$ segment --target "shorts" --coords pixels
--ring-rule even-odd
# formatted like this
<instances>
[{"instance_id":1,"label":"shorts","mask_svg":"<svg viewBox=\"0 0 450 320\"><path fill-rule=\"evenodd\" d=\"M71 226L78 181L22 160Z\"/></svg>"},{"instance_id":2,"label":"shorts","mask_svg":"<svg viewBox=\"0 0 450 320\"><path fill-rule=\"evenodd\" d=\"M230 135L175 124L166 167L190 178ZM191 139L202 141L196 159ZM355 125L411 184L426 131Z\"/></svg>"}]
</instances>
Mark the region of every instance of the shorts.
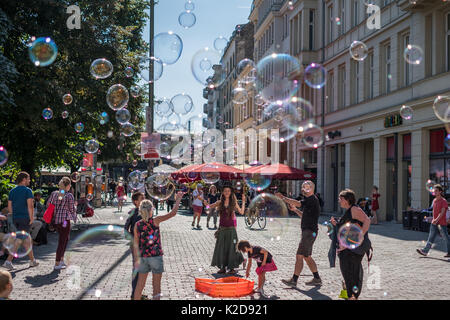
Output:
<instances>
[{"instance_id":1,"label":"shorts","mask_svg":"<svg viewBox=\"0 0 450 320\"><path fill-rule=\"evenodd\" d=\"M18 219L14 219L13 222L16 229L16 232L23 231L24 231L28 233L30 232L30 220L27 218L20 218Z\"/></svg>"},{"instance_id":2,"label":"shorts","mask_svg":"<svg viewBox=\"0 0 450 320\"><path fill-rule=\"evenodd\" d=\"M203 208L203 206L192 205L194 206L192 206L193 208L194 214L202 214Z\"/></svg>"},{"instance_id":3,"label":"shorts","mask_svg":"<svg viewBox=\"0 0 450 320\"><path fill-rule=\"evenodd\" d=\"M266 265L257 267L256 269L256 273L259 275L263 272L267 272L274 271L278 270L275 264L273 258L271 263L266 263Z\"/></svg>"},{"instance_id":4,"label":"shorts","mask_svg":"<svg viewBox=\"0 0 450 320\"><path fill-rule=\"evenodd\" d=\"M316 239L317 234L318 233L311 230L302 230L302 234L300 243L297 251L297 255L301 255L305 257L308 257L312 255L312 253L313 245Z\"/></svg>"},{"instance_id":5,"label":"shorts","mask_svg":"<svg viewBox=\"0 0 450 320\"><path fill-rule=\"evenodd\" d=\"M160 274L164 272L163 256L156 256L152 257L141 257L140 262L140 264L137 270L140 273L149 273L150 271L154 274Z\"/></svg>"}]
</instances>

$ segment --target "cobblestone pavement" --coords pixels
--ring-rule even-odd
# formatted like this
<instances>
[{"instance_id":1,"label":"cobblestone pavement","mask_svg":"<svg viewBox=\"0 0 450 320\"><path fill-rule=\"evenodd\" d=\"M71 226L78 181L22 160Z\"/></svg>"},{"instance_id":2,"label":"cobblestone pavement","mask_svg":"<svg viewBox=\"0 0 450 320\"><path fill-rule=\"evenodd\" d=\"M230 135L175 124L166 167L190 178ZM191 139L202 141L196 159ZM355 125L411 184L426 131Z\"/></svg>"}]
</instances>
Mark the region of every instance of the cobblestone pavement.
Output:
<instances>
[{"instance_id":1,"label":"cobblestone pavement","mask_svg":"<svg viewBox=\"0 0 450 320\"><path fill-rule=\"evenodd\" d=\"M41 265L35 268L28 268L28 257L14 261L17 268L13 274L14 280L14 289L11 299L75 299L84 291L88 291L83 299L129 299L131 288L131 277L132 261L130 255L93 287L94 281L128 251L128 241L120 236L114 236L101 231L91 231L77 244L75 240L84 232L77 227L72 229L71 238L65 260L72 267L58 272L53 270L57 239L57 234L49 234L49 245L34 247L35 253ZM450 266L450 259L444 259L445 252L443 239L439 239L437 245L428 257L421 257L416 252L416 248L423 246L428 234L422 232L403 230L400 224L385 223L378 226L371 226L370 234L374 250L374 256L368 273L366 257L363 261L364 267L364 286L360 299L450 299L450 288L445 278ZM313 252L323 283L320 288L305 286L305 282L310 280L312 275L306 265L299 279L297 288L286 288L280 280L292 276L295 260L295 256L300 236L300 219L293 217L269 221L265 231L250 230L245 227L243 217L238 217L238 237L264 247L271 252L278 267L278 271L268 273L265 291L273 299L337 299L341 289L341 276L337 260L337 268L330 268L327 255L330 241L326 233L326 227L321 226ZM194 277L217 278L216 268L210 266L215 242L214 231L206 229L206 218L202 217L201 225L204 229L198 230L191 228L192 216L182 210L177 216L161 225L165 272L162 281L162 299L214 299L194 291ZM126 218L126 212L132 208L129 204L121 215L111 208L95 209L97 218L91 218L87 229L98 227L105 229L109 225L123 225ZM149 276L144 293L151 296L151 276ZM253 268L250 279L257 282L257 276ZM242 297L242 299L260 299L259 295ZM241 269L239 273L242 277L246 273ZM321 216L321 222L328 218Z\"/></svg>"}]
</instances>

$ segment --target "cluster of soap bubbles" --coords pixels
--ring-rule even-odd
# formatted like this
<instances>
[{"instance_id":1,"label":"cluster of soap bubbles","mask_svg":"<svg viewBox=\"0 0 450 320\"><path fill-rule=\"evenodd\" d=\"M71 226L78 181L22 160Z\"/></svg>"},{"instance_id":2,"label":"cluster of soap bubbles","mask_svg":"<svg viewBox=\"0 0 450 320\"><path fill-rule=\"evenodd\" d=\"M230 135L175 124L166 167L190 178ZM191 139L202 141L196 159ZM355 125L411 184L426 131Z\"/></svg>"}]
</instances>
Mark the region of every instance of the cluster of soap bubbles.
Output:
<instances>
[{"instance_id":1,"label":"cluster of soap bubbles","mask_svg":"<svg viewBox=\"0 0 450 320\"><path fill-rule=\"evenodd\" d=\"M192 12L195 8L195 5L192 0L188 0L185 4L184 9L186 10L180 14L178 18L179 25L186 29L190 28L194 26L196 22L196 17L194 13Z\"/></svg>"}]
</instances>

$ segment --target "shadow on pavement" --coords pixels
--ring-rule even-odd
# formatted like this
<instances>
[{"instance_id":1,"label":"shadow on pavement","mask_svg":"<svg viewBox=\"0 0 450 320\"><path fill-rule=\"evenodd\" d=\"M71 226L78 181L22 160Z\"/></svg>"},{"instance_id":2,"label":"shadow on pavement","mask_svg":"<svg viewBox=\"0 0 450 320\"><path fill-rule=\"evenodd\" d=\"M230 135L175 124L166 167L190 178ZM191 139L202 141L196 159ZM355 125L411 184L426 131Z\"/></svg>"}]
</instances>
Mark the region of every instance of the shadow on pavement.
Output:
<instances>
[{"instance_id":1,"label":"shadow on pavement","mask_svg":"<svg viewBox=\"0 0 450 320\"><path fill-rule=\"evenodd\" d=\"M450 259L446 258L448 259L443 258L427 257L423 256L419 258L424 259L428 259L437 260L445 262L448 262L446 263L450 262Z\"/></svg>"},{"instance_id":2,"label":"shadow on pavement","mask_svg":"<svg viewBox=\"0 0 450 320\"><path fill-rule=\"evenodd\" d=\"M252 294L250 300L278 300L281 298L277 296L276 295L263 297L262 295L256 294ZM255 298L255 296L259 296L259 298Z\"/></svg>"},{"instance_id":3,"label":"shadow on pavement","mask_svg":"<svg viewBox=\"0 0 450 320\"><path fill-rule=\"evenodd\" d=\"M50 273L45 275L27 276L25 277L24 282L31 285L34 288L43 287L41 286L48 285L58 282L59 271L54 271Z\"/></svg>"},{"instance_id":4,"label":"shadow on pavement","mask_svg":"<svg viewBox=\"0 0 450 320\"><path fill-rule=\"evenodd\" d=\"M303 290L297 287L293 287L292 289L294 289L307 296L314 300L332 300L332 298L319 292L320 287L314 287L308 290Z\"/></svg>"}]
</instances>

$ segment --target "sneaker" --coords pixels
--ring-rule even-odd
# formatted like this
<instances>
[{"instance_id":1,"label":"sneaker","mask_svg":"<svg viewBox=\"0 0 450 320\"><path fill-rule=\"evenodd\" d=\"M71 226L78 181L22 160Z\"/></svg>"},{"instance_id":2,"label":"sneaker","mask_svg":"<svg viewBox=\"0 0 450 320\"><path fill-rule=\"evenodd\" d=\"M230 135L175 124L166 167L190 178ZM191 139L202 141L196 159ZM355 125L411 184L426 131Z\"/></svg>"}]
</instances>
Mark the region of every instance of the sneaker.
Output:
<instances>
[{"instance_id":1,"label":"sneaker","mask_svg":"<svg viewBox=\"0 0 450 320\"><path fill-rule=\"evenodd\" d=\"M425 252L421 249L417 249L416 251L420 254L424 256L427 256L429 254Z\"/></svg>"},{"instance_id":2,"label":"sneaker","mask_svg":"<svg viewBox=\"0 0 450 320\"><path fill-rule=\"evenodd\" d=\"M197 225L197 229L202 229L200 225Z\"/></svg>"},{"instance_id":3,"label":"sneaker","mask_svg":"<svg viewBox=\"0 0 450 320\"><path fill-rule=\"evenodd\" d=\"M5 264L4 262L3 267L9 270L10 271L15 269L14 265L9 261L5 261Z\"/></svg>"},{"instance_id":4,"label":"sneaker","mask_svg":"<svg viewBox=\"0 0 450 320\"><path fill-rule=\"evenodd\" d=\"M40 264L35 260L31 261L30 260L29 266L30 268L38 266Z\"/></svg>"},{"instance_id":5,"label":"sneaker","mask_svg":"<svg viewBox=\"0 0 450 320\"><path fill-rule=\"evenodd\" d=\"M192 222L192 227L196 226L195 225L195 222L196 221Z\"/></svg>"},{"instance_id":6,"label":"sneaker","mask_svg":"<svg viewBox=\"0 0 450 320\"><path fill-rule=\"evenodd\" d=\"M446 258L450 258L450 253L448 253L443 257Z\"/></svg>"},{"instance_id":7,"label":"sneaker","mask_svg":"<svg viewBox=\"0 0 450 320\"><path fill-rule=\"evenodd\" d=\"M290 286L291 287L295 287L297 286L297 282L295 281L291 278L292 279L286 280L282 280L282 282L286 285Z\"/></svg>"},{"instance_id":8,"label":"sneaker","mask_svg":"<svg viewBox=\"0 0 450 320\"><path fill-rule=\"evenodd\" d=\"M314 278L310 281L305 283L306 285L311 286L318 286L322 285L322 282L320 278Z\"/></svg>"},{"instance_id":9,"label":"sneaker","mask_svg":"<svg viewBox=\"0 0 450 320\"><path fill-rule=\"evenodd\" d=\"M66 267L66 265L60 262L58 265L54 266L54 270L58 270L65 269Z\"/></svg>"}]
</instances>

